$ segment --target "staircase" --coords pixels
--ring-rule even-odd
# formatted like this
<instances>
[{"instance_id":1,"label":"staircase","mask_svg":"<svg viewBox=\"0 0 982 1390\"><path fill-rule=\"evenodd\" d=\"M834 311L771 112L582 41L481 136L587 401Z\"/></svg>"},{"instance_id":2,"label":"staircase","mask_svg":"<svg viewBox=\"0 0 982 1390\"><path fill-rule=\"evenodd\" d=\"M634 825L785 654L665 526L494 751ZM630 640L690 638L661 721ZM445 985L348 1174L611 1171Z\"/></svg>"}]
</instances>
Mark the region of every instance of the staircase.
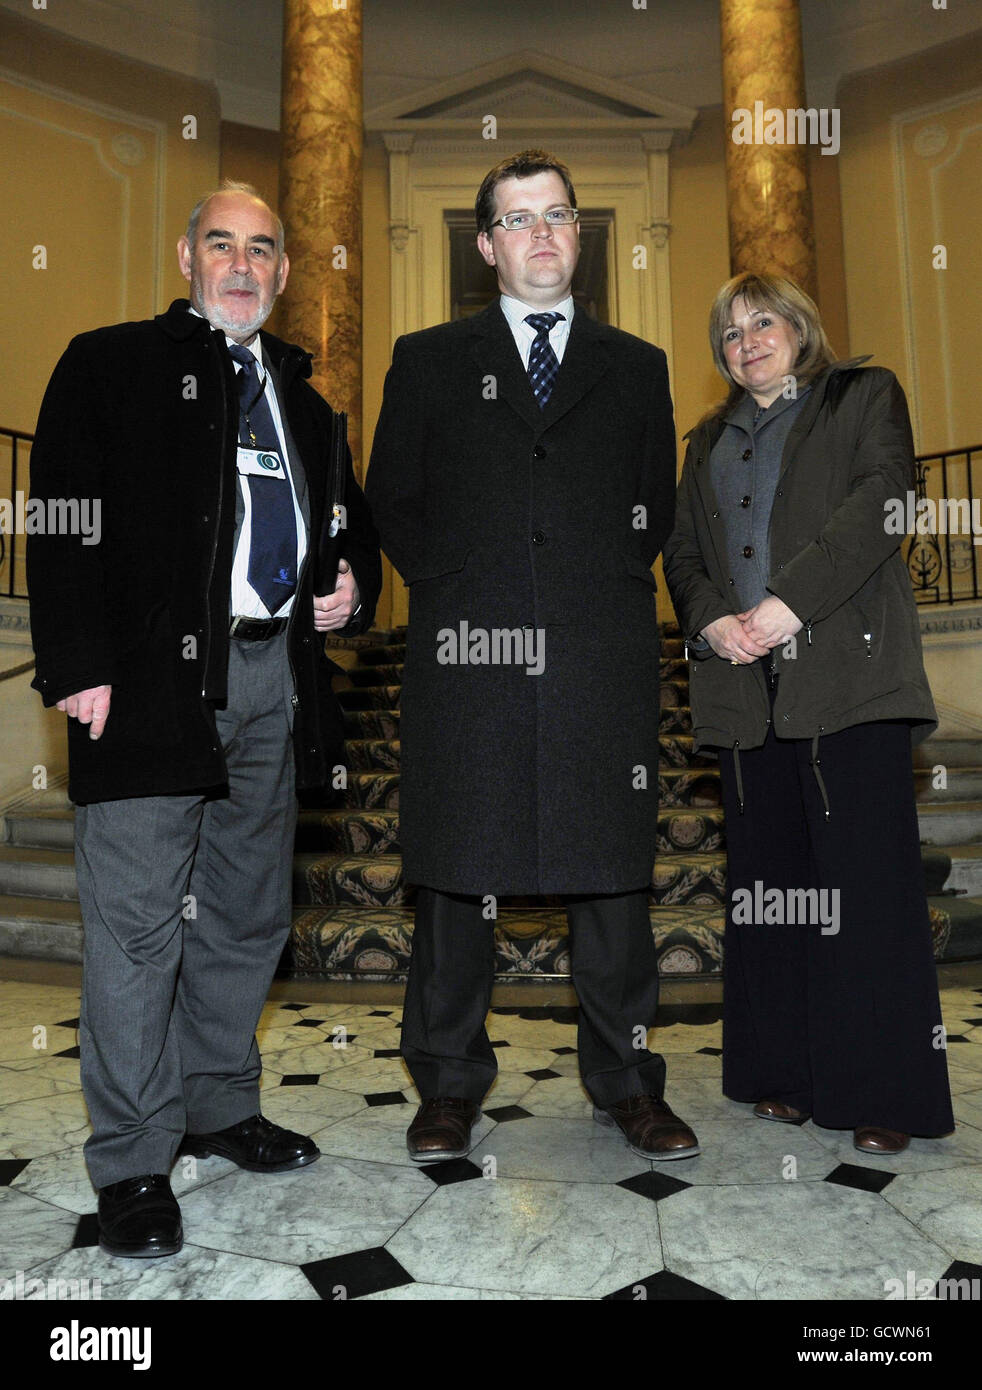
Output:
<instances>
[{"instance_id":1,"label":"staircase","mask_svg":"<svg viewBox=\"0 0 982 1390\"><path fill-rule=\"evenodd\" d=\"M333 639L334 655L354 662L335 684L346 719L348 786L336 805L304 805L299 814L294 857L294 923L282 966L295 976L394 982L405 977L411 949L413 890L403 884L399 839L399 722L404 630L351 640ZM686 664L677 627L663 627L661 672L660 809L650 912L662 975L689 978L718 976L721 971L725 896L725 841L717 760L693 753ZM936 959L982 959L982 738L931 740L916 753L917 799ZM71 960L81 959L81 925L72 856L73 812L63 788L37 793L6 812L0 826L0 954ZM564 912L558 902L502 900L496 934L499 979L543 981L569 977L569 954Z\"/></svg>"}]
</instances>

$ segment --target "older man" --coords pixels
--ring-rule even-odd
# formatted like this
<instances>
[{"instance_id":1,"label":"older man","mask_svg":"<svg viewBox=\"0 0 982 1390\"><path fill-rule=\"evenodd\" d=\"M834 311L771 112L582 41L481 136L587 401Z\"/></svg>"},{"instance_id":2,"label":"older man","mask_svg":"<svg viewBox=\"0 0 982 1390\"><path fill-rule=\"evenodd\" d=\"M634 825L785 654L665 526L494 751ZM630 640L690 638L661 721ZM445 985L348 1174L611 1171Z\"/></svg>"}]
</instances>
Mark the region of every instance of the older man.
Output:
<instances>
[{"instance_id":1,"label":"older man","mask_svg":"<svg viewBox=\"0 0 982 1390\"><path fill-rule=\"evenodd\" d=\"M475 201L479 253L496 271L501 295L483 313L399 339L386 385L366 487L386 550L411 590L403 693L400 828L406 876L419 886L401 1047L423 1102L408 1132L408 1151L420 1163L464 1155L497 1063L484 1026L494 974L493 916L498 895L561 895L566 899L574 977L580 1004L578 1063L599 1122L618 1125L637 1153L660 1161L698 1154L697 1138L664 1103L665 1063L644 1044L657 1007L658 975L648 909L657 828L659 646L651 565L673 525L676 443L664 352L593 319L573 303L571 285L580 249L576 198L569 171L551 155L532 149L505 161L487 175Z\"/></svg>"},{"instance_id":2,"label":"older man","mask_svg":"<svg viewBox=\"0 0 982 1390\"><path fill-rule=\"evenodd\" d=\"M310 1164L320 1155L312 1140L271 1123L260 1114L257 1021L290 926L290 884L297 787L324 785L341 752L341 717L330 688L331 667L320 633L362 631L372 620L381 578L376 535L348 459L342 494L328 479L333 411L308 383L312 359L301 349L260 331L290 273L280 221L249 185L228 184L196 205L177 252L191 295L152 320L105 328L74 338L55 370L42 405L32 457L33 494L99 501L102 543L88 546L75 535L31 537L27 556L38 691L69 716L69 794L76 803L76 862L85 933L80 1070L93 1131L85 1147L90 1177L99 1191L100 1244L109 1254L167 1256L182 1247L181 1216L167 1176L180 1146L194 1155L219 1154L254 1172L274 1172ZM347 515L336 588L315 598L315 561L326 507L339 500Z\"/></svg>"}]
</instances>

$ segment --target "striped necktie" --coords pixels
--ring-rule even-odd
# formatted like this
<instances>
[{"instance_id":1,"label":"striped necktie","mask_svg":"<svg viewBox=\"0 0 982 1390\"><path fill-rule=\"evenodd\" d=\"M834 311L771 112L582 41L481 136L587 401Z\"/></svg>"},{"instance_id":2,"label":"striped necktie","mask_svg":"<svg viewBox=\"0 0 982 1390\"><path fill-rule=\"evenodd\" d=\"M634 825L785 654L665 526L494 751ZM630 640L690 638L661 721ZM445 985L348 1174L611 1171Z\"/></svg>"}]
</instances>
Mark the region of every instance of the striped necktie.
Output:
<instances>
[{"instance_id":1,"label":"striped necktie","mask_svg":"<svg viewBox=\"0 0 982 1390\"><path fill-rule=\"evenodd\" d=\"M566 317L558 312L528 314L524 320L536 330L536 337L531 345L528 364L528 377L536 400L540 408L544 408L550 397L561 366L549 339L550 332L557 322Z\"/></svg>"}]
</instances>

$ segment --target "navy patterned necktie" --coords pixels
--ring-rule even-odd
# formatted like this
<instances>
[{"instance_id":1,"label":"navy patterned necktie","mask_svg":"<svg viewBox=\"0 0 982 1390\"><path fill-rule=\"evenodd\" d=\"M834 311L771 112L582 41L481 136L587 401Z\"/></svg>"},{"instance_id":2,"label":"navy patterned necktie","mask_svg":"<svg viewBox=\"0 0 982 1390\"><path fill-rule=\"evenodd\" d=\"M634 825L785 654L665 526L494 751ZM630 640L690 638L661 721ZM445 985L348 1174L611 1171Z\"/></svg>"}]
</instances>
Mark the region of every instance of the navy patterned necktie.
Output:
<instances>
[{"instance_id":1,"label":"navy patterned necktie","mask_svg":"<svg viewBox=\"0 0 982 1390\"><path fill-rule=\"evenodd\" d=\"M251 537L247 579L272 616L296 591L297 534L295 513L290 483L285 474L286 462L282 459L283 477L246 476L251 502ZM264 389L260 384L257 359L248 347L233 343L228 350L241 369L237 374L240 403L239 442L246 448L270 451L280 457L281 447Z\"/></svg>"},{"instance_id":2,"label":"navy patterned necktie","mask_svg":"<svg viewBox=\"0 0 982 1390\"><path fill-rule=\"evenodd\" d=\"M524 320L536 330L536 337L531 345L528 364L528 377L539 408L544 408L550 397L561 366L549 339L549 333L556 323L565 316L557 312L527 314Z\"/></svg>"}]
</instances>

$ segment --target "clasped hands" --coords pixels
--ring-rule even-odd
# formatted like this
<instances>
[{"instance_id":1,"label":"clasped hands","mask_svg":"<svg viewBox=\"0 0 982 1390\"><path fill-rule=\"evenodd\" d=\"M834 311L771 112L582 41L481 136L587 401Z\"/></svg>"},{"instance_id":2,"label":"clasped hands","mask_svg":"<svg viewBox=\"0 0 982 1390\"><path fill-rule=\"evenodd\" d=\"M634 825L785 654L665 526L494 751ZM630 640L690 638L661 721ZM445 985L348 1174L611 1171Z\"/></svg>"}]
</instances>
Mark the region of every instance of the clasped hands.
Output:
<instances>
[{"instance_id":1,"label":"clasped hands","mask_svg":"<svg viewBox=\"0 0 982 1390\"><path fill-rule=\"evenodd\" d=\"M339 577L333 594L313 598L315 630L321 633L346 627L359 601L357 584L348 562L342 558L339 563ZM58 701L56 708L89 727L89 737L93 740L99 739L103 733L110 709L112 686L105 684L78 692Z\"/></svg>"},{"instance_id":2,"label":"clasped hands","mask_svg":"<svg viewBox=\"0 0 982 1390\"><path fill-rule=\"evenodd\" d=\"M702 635L717 655L735 664L750 664L785 642L802 628L803 623L784 602L775 596L769 596L751 609L735 615L726 615L707 625L702 631Z\"/></svg>"}]
</instances>

